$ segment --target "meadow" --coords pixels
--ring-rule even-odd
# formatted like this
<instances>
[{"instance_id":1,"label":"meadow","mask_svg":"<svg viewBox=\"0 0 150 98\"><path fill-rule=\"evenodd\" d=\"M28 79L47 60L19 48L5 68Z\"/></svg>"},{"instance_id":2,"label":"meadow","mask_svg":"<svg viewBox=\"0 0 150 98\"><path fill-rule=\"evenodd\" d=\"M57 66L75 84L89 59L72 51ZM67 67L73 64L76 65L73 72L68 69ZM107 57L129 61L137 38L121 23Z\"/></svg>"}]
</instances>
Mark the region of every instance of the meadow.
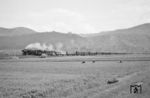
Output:
<instances>
[{"instance_id":1,"label":"meadow","mask_svg":"<svg viewBox=\"0 0 150 98\"><path fill-rule=\"evenodd\" d=\"M0 98L149 98L150 94L150 88L149 90L150 84L150 56L146 55L139 56L135 55L120 55L118 56L79 56L59 57L37 58L31 58L33 57L25 58L25 57L6 59L1 59L0 62ZM143 81L143 89L142 94L130 94L129 88L130 84L139 81ZM107 80L115 79L120 80L116 83L112 84L107 84Z\"/></svg>"}]
</instances>

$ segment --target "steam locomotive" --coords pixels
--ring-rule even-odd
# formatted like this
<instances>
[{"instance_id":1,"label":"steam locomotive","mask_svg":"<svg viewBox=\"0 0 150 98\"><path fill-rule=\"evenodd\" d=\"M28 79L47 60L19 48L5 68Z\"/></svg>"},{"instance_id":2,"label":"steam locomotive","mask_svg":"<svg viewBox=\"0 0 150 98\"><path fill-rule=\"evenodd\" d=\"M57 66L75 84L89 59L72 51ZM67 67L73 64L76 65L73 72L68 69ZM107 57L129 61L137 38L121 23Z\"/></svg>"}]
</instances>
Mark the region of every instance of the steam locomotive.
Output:
<instances>
[{"instance_id":1,"label":"steam locomotive","mask_svg":"<svg viewBox=\"0 0 150 98\"><path fill-rule=\"evenodd\" d=\"M27 49L23 49L22 52L23 55L31 55L40 56L44 54L48 56L53 56L64 55L62 53L54 51L42 50L37 50Z\"/></svg>"}]
</instances>

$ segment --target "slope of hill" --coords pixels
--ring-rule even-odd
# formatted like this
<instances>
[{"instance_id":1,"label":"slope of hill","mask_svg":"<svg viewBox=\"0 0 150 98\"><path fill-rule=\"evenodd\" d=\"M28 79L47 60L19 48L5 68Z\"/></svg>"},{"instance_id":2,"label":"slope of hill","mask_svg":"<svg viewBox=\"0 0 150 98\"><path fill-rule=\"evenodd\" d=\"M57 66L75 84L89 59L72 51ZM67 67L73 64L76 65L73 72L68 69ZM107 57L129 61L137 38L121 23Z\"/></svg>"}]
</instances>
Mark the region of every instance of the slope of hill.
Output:
<instances>
[{"instance_id":1,"label":"slope of hill","mask_svg":"<svg viewBox=\"0 0 150 98\"><path fill-rule=\"evenodd\" d=\"M23 35L36 33L37 32L28 28L22 27L11 28L13 29L4 28L0 27L0 36L12 36Z\"/></svg>"},{"instance_id":2,"label":"slope of hill","mask_svg":"<svg viewBox=\"0 0 150 98\"><path fill-rule=\"evenodd\" d=\"M96 47L100 49L103 51L112 51L129 52L150 52L150 24L145 24L141 25L134 27L126 29L117 30L115 31L103 32L103 34L100 33L95 36L91 37L92 41L96 43L94 44L99 47Z\"/></svg>"},{"instance_id":3,"label":"slope of hill","mask_svg":"<svg viewBox=\"0 0 150 98\"><path fill-rule=\"evenodd\" d=\"M78 36L80 35L72 34L67 34L56 32L45 32L41 33L31 34L19 36L1 36L0 39L0 50L9 49L23 49L28 45L32 43L38 43L45 44L50 45L48 44L54 45L54 49L55 47L59 47L63 48L63 50L69 49L71 50L76 49L76 44L77 46L83 43L81 42L84 42L85 38Z\"/></svg>"},{"instance_id":4,"label":"slope of hill","mask_svg":"<svg viewBox=\"0 0 150 98\"><path fill-rule=\"evenodd\" d=\"M136 33L141 34L145 33L144 34L148 33L146 34L150 33L150 23L147 23L139 25L133 27L122 29L115 30L111 31L104 31L99 33L91 34L83 35L87 37L92 37L105 35L110 34L117 34L120 33L118 34L122 33L126 34L125 33L127 34L132 34L130 33L134 34L138 34Z\"/></svg>"},{"instance_id":5,"label":"slope of hill","mask_svg":"<svg viewBox=\"0 0 150 98\"><path fill-rule=\"evenodd\" d=\"M17 36L0 36L0 50L11 49L23 49L28 45L32 43L51 44L52 44L54 48L59 47L63 50L66 51L89 51L108 52L115 52L142 53L150 53L150 24L146 23L148 24L144 24L130 28L117 30L113 31L109 31L100 33L98 33L89 37L83 37L79 35L73 34L67 34L56 32L50 32L36 33L28 34Z\"/></svg>"}]
</instances>

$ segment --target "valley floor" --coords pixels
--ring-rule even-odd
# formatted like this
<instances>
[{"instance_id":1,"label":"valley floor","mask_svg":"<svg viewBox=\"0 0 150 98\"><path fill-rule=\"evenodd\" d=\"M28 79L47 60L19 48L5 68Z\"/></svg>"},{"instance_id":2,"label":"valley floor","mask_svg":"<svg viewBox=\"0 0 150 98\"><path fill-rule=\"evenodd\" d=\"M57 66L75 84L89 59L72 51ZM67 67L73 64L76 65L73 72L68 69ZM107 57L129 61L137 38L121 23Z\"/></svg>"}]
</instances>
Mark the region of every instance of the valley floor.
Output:
<instances>
[{"instance_id":1,"label":"valley floor","mask_svg":"<svg viewBox=\"0 0 150 98\"><path fill-rule=\"evenodd\" d=\"M148 56L100 56L102 57L96 56L98 57L62 57L40 58L32 58L10 59L4 59L0 60L0 98L149 98L150 94L150 57ZM134 82L139 82L139 81L143 83L142 86L143 87L142 94L130 94L130 85ZM114 78L120 81L113 84L107 84L107 81ZM81 62L85 60L85 63Z\"/></svg>"}]
</instances>

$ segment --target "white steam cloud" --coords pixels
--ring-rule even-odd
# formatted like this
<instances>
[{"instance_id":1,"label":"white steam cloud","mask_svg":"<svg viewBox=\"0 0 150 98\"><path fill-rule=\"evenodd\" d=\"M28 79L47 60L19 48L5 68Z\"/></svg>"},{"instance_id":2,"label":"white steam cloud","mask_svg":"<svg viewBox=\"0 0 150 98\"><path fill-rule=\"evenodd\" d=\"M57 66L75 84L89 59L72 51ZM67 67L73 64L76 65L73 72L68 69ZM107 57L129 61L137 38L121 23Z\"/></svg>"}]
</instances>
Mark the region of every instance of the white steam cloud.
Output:
<instances>
[{"instance_id":1,"label":"white steam cloud","mask_svg":"<svg viewBox=\"0 0 150 98\"><path fill-rule=\"evenodd\" d=\"M26 46L25 49L36 50L41 50L54 51L54 50L58 52L62 52L60 53L65 54L66 52L62 50L64 49L62 49L64 45L62 44L64 43L59 42L55 44L55 49L54 46L52 44L48 44L48 45L44 43L43 44L37 43L33 43Z\"/></svg>"},{"instance_id":2,"label":"white steam cloud","mask_svg":"<svg viewBox=\"0 0 150 98\"><path fill-rule=\"evenodd\" d=\"M43 44L37 43L33 43L28 45L24 48L26 49L37 50L47 50L51 51L54 50L53 45L52 44L46 45L45 43Z\"/></svg>"},{"instance_id":3,"label":"white steam cloud","mask_svg":"<svg viewBox=\"0 0 150 98\"><path fill-rule=\"evenodd\" d=\"M55 44L56 50L57 51L62 52L60 53L64 54L67 52L63 51L63 49L62 49L64 45L62 44L64 43L59 42Z\"/></svg>"}]
</instances>

